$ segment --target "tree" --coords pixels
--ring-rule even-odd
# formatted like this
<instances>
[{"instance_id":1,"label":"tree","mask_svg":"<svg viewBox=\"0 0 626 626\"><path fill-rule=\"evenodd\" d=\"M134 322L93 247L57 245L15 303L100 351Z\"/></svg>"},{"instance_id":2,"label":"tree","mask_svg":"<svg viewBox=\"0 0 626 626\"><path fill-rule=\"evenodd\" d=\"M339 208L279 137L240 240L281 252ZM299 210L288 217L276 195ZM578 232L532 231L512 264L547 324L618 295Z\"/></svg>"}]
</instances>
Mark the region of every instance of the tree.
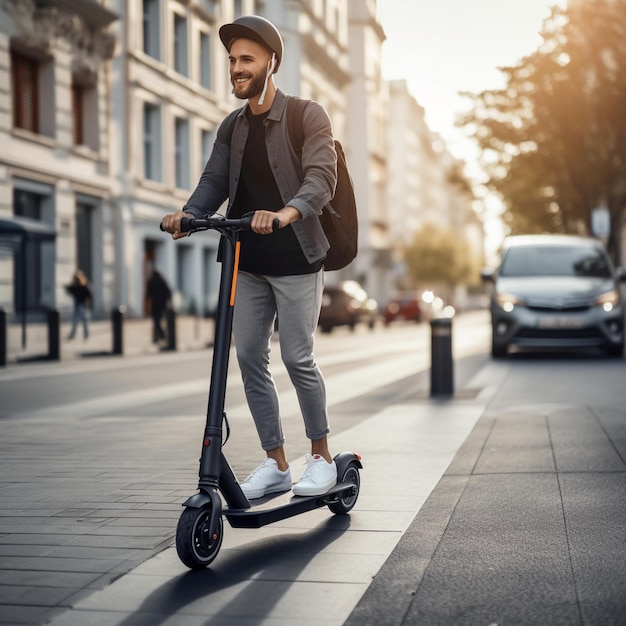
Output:
<instances>
[{"instance_id":1,"label":"tree","mask_svg":"<svg viewBox=\"0 0 626 626\"><path fill-rule=\"evenodd\" d=\"M445 285L450 287L469 282L477 275L476 264L468 244L454 232L449 230L440 228L427 222L420 230L416 232L411 242L404 250L404 261L414 286Z\"/></svg>"},{"instance_id":2,"label":"tree","mask_svg":"<svg viewBox=\"0 0 626 626\"><path fill-rule=\"evenodd\" d=\"M513 67L501 68L507 80L503 89L465 95L473 100L473 110L459 119L459 124L468 127L481 149L481 160L489 178L487 185L502 196L506 208L504 218L512 233L537 232L589 233L591 213L594 208L606 205L611 215L612 230L607 247L619 262L619 240L626 210L626 22L626 0L586 0L572 3L567 9L554 8L544 24L542 46Z\"/></svg>"}]
</instances>

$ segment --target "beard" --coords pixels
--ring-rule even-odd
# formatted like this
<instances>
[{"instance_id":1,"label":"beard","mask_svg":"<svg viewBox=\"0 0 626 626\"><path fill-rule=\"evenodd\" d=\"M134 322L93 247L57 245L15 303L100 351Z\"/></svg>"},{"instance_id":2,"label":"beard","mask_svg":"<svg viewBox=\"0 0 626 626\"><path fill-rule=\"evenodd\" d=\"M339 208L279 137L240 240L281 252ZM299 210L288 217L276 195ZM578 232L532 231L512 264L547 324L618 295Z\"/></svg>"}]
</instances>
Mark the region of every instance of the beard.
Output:
<instances>
[{"instance_id":1,"label":"beard","mask_svg":"<svg viewBox=\"0 0 626 626\"><path fill-rule=\"evenodd\" d=\"M245 100L261 94L263 90L265 82L265 75L253 75L246 83L242 84L237 83L235 79L239 77L243 78L243 76L231 77L231 83L233 87L233 93L238 99Z\"/></svg>"}]
</instances>

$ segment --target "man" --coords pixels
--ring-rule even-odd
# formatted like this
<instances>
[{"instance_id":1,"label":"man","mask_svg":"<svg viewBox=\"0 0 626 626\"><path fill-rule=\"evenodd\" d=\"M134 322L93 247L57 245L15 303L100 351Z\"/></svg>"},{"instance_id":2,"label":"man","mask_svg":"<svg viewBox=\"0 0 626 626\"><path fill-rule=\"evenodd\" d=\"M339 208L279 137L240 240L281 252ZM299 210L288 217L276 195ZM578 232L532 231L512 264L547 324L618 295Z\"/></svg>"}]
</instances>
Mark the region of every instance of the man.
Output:
<instances>
[{"instance_id":1,"label":"man","mask_svg":"<svg viewBox=\"0 0 626 626\"><path fill-rule=\"evenodd\" d=\"M235 97L247 101L244 106L228 115L219 128L212 153L196 189L181 212L165 216L161 225L177 239L186 235L179 230L182 216L200 217L214 212L228 199L227 215L234 218L255 210L251 231L242 233L237 295L234 309L233 334L247 399L266 458L240 485L247 497L253 500L269 493L289 490L293 484L285 450L277 390L269 370L270 342L277 314L280 321L280 343L282 358L296 391L311 449L302 478L293 486L294 495L321 495L336 483L337 471L329 451L327 437L329 432L324 381L313 355L313 339L319 316L323 286L323 263L329 245L317 217L333 195L336 183L336 155L329 116L318 103L310 102L303 115L304 142L300 158L290 146L287 128L286 95L275 86L273 76L282 62L283 46L280 34L270 22L258 16L245 16L221 27L220 37L229 54L230 76ZM278 218L279 229L273 233L273 221Z\"/></svg>"},{"instance_id":2,"label":"man","mask_svg":"<svg viewBox=\"0 0 626 626\"><path fill-rule=\"evenodd\" d=\"M150 305L153 324L153 343L159 343L167 338L162 326L162 320L172 296L171 291L161 272L158 268L154 268L148 280L146 291L146 295Z\"/></svg>"}]
</instances>

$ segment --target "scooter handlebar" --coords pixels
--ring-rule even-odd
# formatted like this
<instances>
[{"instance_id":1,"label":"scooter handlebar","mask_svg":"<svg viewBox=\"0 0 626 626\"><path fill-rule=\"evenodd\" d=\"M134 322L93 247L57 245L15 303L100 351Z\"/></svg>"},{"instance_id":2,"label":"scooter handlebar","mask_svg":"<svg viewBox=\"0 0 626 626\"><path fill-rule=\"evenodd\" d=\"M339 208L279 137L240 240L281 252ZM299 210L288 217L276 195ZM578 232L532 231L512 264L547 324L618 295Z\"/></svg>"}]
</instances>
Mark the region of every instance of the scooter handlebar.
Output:
<instances>
[{"instance_id":1,"label":"scooter handlebar","mask_svg":"<svg viewBox=\"0 0 626 626\"><path fill-rule=\"evenodd\" d=\"M181 221L181 232L185 232L201 230L216 229L249 230L251 226L252 214L248 214L240 218L226 218L216 215L209 216L205 218L195 218L183 217Z\"/></svg>"},{"instance_id":2,"label":"scooter handlebar","mask_svg":"<svg viewBox=\"0 0 626 626\"><path fill-rule=\"evenodd\" d=\"M250 212L239 218L224 218L223 216L215 214L204 218L198 218L182 217L180 226L181 232L188 232L202 230L221 229L244 230L250 230L254 212ZM280 226L279 218L275 218L272 223L273 231L279 230ZM164 231L162 223L159 224L160 230Z\"/></svg>"}]
</instances>

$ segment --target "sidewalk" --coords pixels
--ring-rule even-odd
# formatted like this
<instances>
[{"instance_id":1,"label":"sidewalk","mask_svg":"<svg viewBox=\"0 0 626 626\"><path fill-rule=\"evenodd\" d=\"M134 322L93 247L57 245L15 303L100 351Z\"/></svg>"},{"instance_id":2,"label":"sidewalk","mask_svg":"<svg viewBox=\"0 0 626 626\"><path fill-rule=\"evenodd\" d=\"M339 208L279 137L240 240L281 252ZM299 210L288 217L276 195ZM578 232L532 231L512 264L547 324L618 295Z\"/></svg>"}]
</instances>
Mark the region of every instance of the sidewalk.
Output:
<instances>
[{"instance_id":1,"label":"sidewalk","mask_svg":"<svg viewBox=\"0 0 626 626\"><path fill-rule=\"evenodd\" d=\"M193 573L181 564L171 543L181 504L195 486L197 457L187 458L172 443L188 435L195 443L196 422L182 414L175 419L132 420L134 431L120 441L125 414L102 408L104 419L77 419L73 440L62 446L66 435L46 416L6 423L3 447L20 457L3 457L4 472L18 476L2 496L22 503L18 519L4 519L0 534L3 561L32 585L10 608L14 615L0 615L0 624L28 623L17 616L43 616L43 606L59 607L44 617L53 626L400 626L506 626L510 625L623 626L626 620L626 360L590 357L515 358L488 362L447 401L427 398L425 376L412 380L412 392L401 399L387 390L333 407L334 413L359 413L359 402L369 404L366 418L330 438L332 450L353 449L363 455L361 492L355 509L345 518L321 509L258 529L233 529L225 522L223 546L211 568ZM31 537L49 526L66 537L42 553ZM107 440L128 455L119 468L109 466ZM44 559L53 559L64 575L47 580ZM48 460L55 473L48 477L43 470ZM79 500L81 508L68 508L65 502ZM23 532L19 545L8 536ZM75 583L80 592L63 596ZM291 461L296 474L303 458ZM148 431L150 448L140 447ZM46 479L58 489L46 492ZM4 585L19 585L12 577Z\"/></svg>"},{"instance_id":2,"label":"sidewalk","mask_svg":"<svg viewBox=\"0 0 626 626\"><path fill-rule=\"evenodd\" d=\"M111 320L90 321L89 329L90 333L88 340L84 339L80 326L73 341L68 339L71 326L70 321L62 321L60 332L60 344L61 360L84 358L113 354L113 329ZM22 346L22 326L18 323L10 323L7 329L7 364L12 365L22 362L48 358L48 328L46 323L29 323L26 328L26 347ZM179 315L176 319L176 350L185 351L205 348L213 342L214 319ZM123 355L132 356L158 353L163 347L152 343L152 320L148 318L125 318L123 324ZM165 329L165 319L163 323Z\"/></svg>"},{"instance_id":3,"label":"sidewalk","mask_svg":"<svg viewBox=\"0 0 626 626\"><path fill-rule=\"evenodd\" d=\"M481 373L484 384L497 387L477 423L427 502L422 508L344 626L375 624L414 626L503 626L508 625L625 626L626 620L626 362L622 359L527 359L493 363Z\"/></svg>"}]
</instances>

